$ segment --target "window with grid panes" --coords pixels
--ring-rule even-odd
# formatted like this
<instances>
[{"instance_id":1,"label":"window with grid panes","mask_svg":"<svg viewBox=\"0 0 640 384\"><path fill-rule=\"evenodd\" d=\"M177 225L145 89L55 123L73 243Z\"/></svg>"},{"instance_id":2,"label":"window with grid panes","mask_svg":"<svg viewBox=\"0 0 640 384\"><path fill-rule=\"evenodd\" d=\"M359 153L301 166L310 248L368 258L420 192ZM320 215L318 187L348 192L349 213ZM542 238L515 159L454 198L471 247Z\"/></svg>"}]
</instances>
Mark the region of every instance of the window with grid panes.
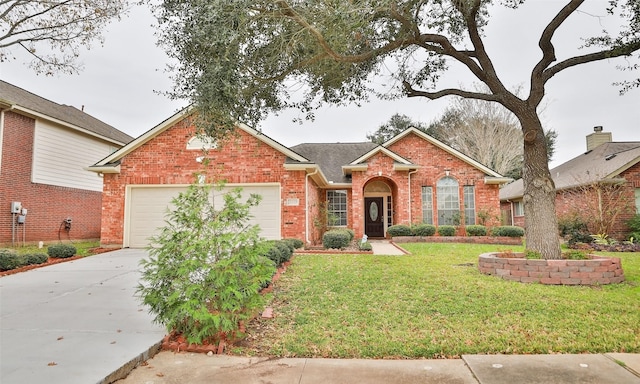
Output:
<instances>
[{"instance_id":1,"label":"window with grid panes","mask_svg":"<svg viewBox=\"0 0 640 384\"><path fill-rule=\"evenodd\" d=\"M460 203L458 187L458 183L453 177L444 177L437 182L437 203L438 225L455 225L459 224L460 214Z\"/></svg>"},{"instance_id":2,"label":"window with grid panes","mask_svg":"<svg viewBox=\"0 0 640 384\"><path fill-rule=\"evenodd\" d=\"M327 192L327 216L328 214L327 223L331 226L347 226L347 190L332 190Z\"/></svg>"},{"instance_id":3,"label":"window with grid panes","mask_svg":"<svg viewBox=\"0 0 640 384\"><path fill-rule=\"evenodd\" d=\"M429 186L422 186L422 211L423 223L429 224L433 224L433 187Z\"/></svg>"},{"instance_id":4,"label":"window with grid panes","mask_svg":"<svg viewBox=\"0 0 640 384\"><path fill-rule=\"evenodd\" d=\"M465 218L465 225L475 225L475 190L474 186L464 186L463 189L464 198Z\"/></svg>"}]
</instances>

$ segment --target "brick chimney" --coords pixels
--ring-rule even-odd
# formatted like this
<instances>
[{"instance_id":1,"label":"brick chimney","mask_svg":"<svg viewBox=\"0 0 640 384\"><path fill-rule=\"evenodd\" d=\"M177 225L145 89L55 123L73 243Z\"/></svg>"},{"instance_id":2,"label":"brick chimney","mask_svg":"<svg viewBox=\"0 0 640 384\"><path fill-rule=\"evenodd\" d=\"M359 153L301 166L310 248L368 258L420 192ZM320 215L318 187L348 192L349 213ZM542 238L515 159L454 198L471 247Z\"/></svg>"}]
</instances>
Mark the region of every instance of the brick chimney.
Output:
<instances>
[{"instance_id":1,"label":"brick chimney","mask_svg":"<svg viewBox=\"0 0 640 384\"><path fill-rule=\"evenodd\" d=\"M602 126L594 126L594 132L586 136L587 151L592 150L598 146L605 143L612 142L612 134L609 132L602 132L603 128Z\"/></svg>"}]
</instances>

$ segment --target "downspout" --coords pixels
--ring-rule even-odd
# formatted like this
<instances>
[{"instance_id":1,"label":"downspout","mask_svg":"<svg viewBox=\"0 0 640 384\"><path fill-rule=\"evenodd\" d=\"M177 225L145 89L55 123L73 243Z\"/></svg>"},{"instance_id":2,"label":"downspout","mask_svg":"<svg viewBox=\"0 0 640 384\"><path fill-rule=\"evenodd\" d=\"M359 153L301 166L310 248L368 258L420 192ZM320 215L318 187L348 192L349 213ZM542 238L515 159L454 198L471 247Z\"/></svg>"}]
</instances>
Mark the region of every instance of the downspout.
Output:
<instances>
[{"instance_id":1,"label":"downspout","mask_svg":"<svg viewBox=\"0 0 640 384\"><path fill-rule=\"evenodd\" d=\"M409 203L409 223L407 224L411 225L412 223L412 208L411 199L411 175L417 172L419 170L415 169L417 170L409 171L408 176L408 191L409 195L408 199Z\"/></svg>"},{"instance_id":2,"label":"downspout","mask_svg":"<svg viewBox=\"0 0 640 384\"><path fill-rule=\"evenodd\" d=\"M307 245L310 243L309 236L309 203L308 192L309 194L308 180L309 176L312 176L318 173L319 169L317 167L314 172L305 174L305 242Z\"/></svg>"}]
</instances>

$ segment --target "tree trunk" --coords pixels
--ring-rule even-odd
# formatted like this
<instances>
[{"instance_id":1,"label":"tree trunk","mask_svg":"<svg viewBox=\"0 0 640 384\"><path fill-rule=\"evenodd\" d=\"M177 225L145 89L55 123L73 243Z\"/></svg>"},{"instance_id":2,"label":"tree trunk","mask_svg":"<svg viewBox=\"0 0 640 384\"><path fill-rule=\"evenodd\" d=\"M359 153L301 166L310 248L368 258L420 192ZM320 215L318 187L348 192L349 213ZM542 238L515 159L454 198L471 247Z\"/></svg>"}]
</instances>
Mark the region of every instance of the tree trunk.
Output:
<instances>
[{"instance_id":1,"label":"tree trunk","mask_svg":"<svg viewBox=\"0 0 640 384\"><path fill-rule=\"evenodd\" d=\"M533 111L520 117L524 136L524 159L523 172L524 192L523 199L525 215L525 226L526 250L539 252L544 259L561 259L561 254L555 206L556 191L554 183L549 172L546 141L542 125L536 113Z\"/></svg>"}]
</instances>

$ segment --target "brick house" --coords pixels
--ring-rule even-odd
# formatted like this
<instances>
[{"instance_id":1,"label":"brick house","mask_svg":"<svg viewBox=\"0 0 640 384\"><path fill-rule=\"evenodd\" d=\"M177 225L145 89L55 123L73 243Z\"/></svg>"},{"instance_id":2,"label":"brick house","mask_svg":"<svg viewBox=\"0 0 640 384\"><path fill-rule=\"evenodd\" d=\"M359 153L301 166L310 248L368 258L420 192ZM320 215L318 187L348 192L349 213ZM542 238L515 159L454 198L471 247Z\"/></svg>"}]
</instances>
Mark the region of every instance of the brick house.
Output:
<instances>
[{"instance_id":1,"label":"brick house","mask_svg":"<svg viewBox=\"0 0 640 384\"><path fill-rule=\"evenodd\" d=\"M640 213L640 141L630 142L613 142L611 132L602 132L602 127L595 127L593 133L587 136L587 148L586 152L550 170L556 189L556 213L559 219L577 217L588 223L590 231L594 234L606 234L615 238L626 239L629 232L626 222L637 213ZM500 192L501 210L507 223L524 227L525 223L523 200L523 183L521 179L502 187Z\"/></svg>"},{"instance_id":2,"label":"brick house","mask_svg":"<svg viewBox=\"0 0 640 384\"><path fill-rule=\"evenodd\" d=\"M6 82L0 80L0 244L18 244L31 242L85 239L98 239L100 235L102 180L84 169L86 165L99 160L134 139L93 117L71 106L57 104ZM66 230L65 221L68 217L71 221L70 229Z\"/></svg>"},{"instance_id":3,"label":"brick house","mask_svg":"<svg viewBox=\"0 0 640 384\"><path fill-rule=\"evenodd\" d=\"M509 180L474 160L415 129L411 128L382 145L366 142L361 143L301 144L288 148L246 125L239 124L235 133L221 142L212 143L198 139L189 118L191 111L184 109L119 150L88 168L103 175L104 188L101 242L103 246L142 247L148 245L148 239L164 221L164 215L171 199L196 180L194 174L203 173L214 179L226 181L226 188L241 186L245 193L259 193L264 200L252 211L254 223L260 224L263 237L271 239L298 238L310 244L319 242L325 225L352 228L357 236L384 237L390 225L423 222L437 224L449 224L459 220L464 224L476 223L478 212L487 212L497 218L499 213L498 189L501 184Z\"/></svg>"}]
</instances>

